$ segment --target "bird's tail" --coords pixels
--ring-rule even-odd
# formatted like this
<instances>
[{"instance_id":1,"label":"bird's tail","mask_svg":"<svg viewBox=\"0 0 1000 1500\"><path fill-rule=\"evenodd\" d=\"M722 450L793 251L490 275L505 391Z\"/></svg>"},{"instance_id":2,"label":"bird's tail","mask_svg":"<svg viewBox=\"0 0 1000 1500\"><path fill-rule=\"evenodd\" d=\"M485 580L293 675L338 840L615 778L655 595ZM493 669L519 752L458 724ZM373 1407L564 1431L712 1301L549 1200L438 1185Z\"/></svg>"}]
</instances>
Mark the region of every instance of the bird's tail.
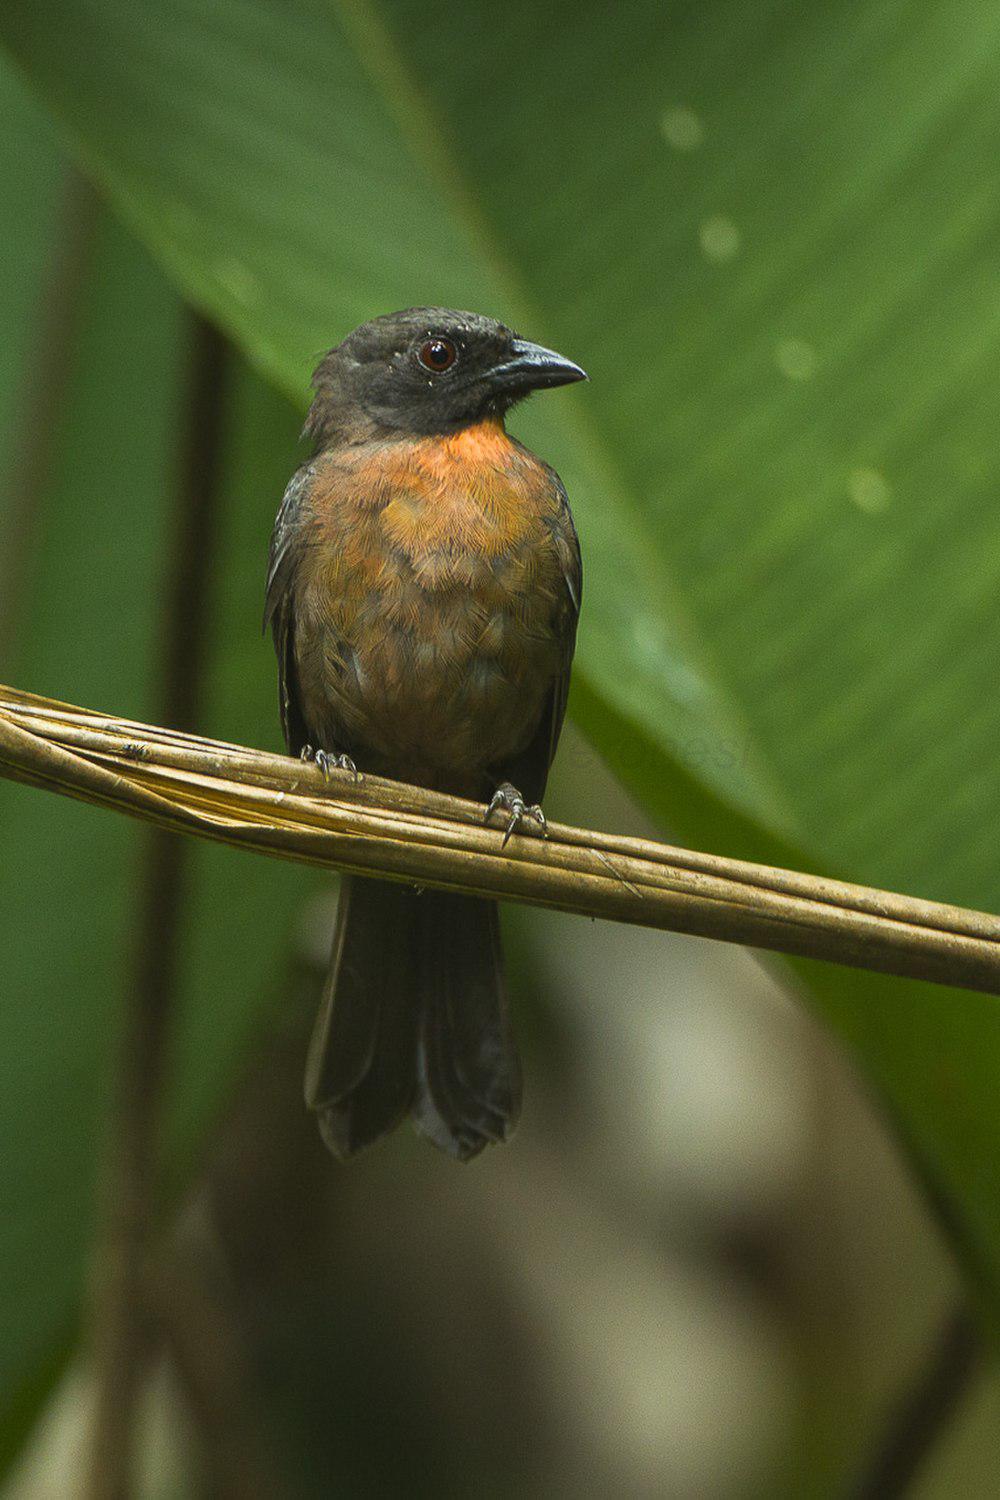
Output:
<instances>
[{"instance_id":1,"label":"bird's tail","mask_svg":"<svg viewBox=\"0 0 1000 1500\"><path fill-rule=\"evenodd\" d=\"M408 1111L419 1129L443 1150L460 1159L471 1158L489 1143L506 1140L517 1121L521 1092L520 1062L511 1030L502 963L497 905L492 901L354 877L343 878L332 959L309 1052L306 1076L306 1102L317 1113L322 1137L337 1157L350 1155L393 1128Z\"/></svg>"}]
</instances>

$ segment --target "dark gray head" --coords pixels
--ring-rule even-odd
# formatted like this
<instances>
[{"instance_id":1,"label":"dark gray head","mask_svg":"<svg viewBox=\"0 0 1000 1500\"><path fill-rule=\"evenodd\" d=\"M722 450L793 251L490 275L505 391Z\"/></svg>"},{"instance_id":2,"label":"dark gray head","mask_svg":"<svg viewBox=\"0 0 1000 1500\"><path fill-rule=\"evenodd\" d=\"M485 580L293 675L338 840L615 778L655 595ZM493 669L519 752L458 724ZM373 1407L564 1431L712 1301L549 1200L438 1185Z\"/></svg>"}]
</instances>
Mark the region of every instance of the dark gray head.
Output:
<instances>
[{"instance_id":1,"label":"dark gray head","mask_svg":"<svg viewBox=\"0 0 1000 1500\"><path fill-rule=\"evenodd\" d=\"M503 324L478 314L439 308L415 308L377 318L360 326L322 360L313 377L315 396L304 431L321 446L333 440L354 441L380 435L448 433L490 416L500 418L515 403L535 390L586 379L583 369L554 352L521 339Z\"/></svg>"}]
</instances>

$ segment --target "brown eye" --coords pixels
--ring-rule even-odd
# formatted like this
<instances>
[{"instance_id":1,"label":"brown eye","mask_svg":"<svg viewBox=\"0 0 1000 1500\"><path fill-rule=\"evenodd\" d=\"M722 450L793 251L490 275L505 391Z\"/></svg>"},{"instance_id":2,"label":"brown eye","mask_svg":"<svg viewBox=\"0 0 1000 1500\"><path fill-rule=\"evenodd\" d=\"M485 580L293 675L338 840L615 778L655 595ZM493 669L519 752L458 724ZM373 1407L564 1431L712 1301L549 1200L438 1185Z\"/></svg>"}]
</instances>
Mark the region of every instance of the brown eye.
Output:
<instances>
[{"instance_id":1,"label":"brown eye","mask_svg":"<svg viewBox=\"0 0 1000 1500\"><path fill-rule=\"evenodd\" d=\"M435 373L440 373L450 368L454 363L457 357L457 351L453 342L449 339L442 337L435 337L428 340L421 348L419 352L419 358L424 367Z\"/></svg>"}]
</instances>

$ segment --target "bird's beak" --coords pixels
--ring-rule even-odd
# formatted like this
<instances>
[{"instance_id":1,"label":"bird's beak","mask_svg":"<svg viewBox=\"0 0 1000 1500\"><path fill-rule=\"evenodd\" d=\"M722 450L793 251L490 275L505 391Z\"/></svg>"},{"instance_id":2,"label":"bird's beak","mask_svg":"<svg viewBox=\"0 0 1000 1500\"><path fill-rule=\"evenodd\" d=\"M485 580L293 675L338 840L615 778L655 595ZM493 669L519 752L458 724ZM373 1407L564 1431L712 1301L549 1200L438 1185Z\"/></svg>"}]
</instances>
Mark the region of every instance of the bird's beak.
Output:
<instances>
[{"instance_id":1,"label":"bird's beak","mask_svg":"<svg viewBox=\"0 0 1000 1500\"><path fill-rule=\"evenodd\" d=\"M528 341L515 338L510 347L512 357L491 371L490 380L497 390L520 392L555 387L587 379L586 372L579 366L552 350Z\"/></svg>"}]
</instances>

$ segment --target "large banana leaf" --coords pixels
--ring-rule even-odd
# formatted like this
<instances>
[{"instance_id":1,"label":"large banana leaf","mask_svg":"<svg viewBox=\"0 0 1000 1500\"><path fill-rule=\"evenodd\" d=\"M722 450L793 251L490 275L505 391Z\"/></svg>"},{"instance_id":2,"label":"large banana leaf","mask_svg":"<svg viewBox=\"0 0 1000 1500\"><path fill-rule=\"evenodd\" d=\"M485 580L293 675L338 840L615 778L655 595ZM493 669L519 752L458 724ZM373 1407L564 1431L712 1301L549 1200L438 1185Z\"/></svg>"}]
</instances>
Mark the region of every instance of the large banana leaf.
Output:
<instances>
[{"instance_id":1,"label":"large banana leaf","mask_svg":"<svg viewBox=\"0 0 1000 1500\"><path fill-rule=\"evenodd\" d=\"M535 401L518 430L561 469L575 504L586 556L587 592L573 711L655 813L695 842L824 868L951 900L993 906L1000 895L993 826L1000 795L995 680L1000 636L994 374L998 345L995 100L1000 81L1000 12L967 3L864 0L665 7L655 3L506 5L300 0L154 0L139 9L119 0L6 1L0 34L62 121L69 142L186 295L222 322L264 374L300 401L315 354L371 313L423 301L493 310L585 363L592 386ZM1000 1270L1000 1184L996 1171L1000 1010L994 1000L815 966L808 970L814 994L889 1099L932 1184L954 1208L956 1236L993 1307ZM248 510L234 520L233 586L255 600L261 516Z\"/></svg>"}]
</instances>

